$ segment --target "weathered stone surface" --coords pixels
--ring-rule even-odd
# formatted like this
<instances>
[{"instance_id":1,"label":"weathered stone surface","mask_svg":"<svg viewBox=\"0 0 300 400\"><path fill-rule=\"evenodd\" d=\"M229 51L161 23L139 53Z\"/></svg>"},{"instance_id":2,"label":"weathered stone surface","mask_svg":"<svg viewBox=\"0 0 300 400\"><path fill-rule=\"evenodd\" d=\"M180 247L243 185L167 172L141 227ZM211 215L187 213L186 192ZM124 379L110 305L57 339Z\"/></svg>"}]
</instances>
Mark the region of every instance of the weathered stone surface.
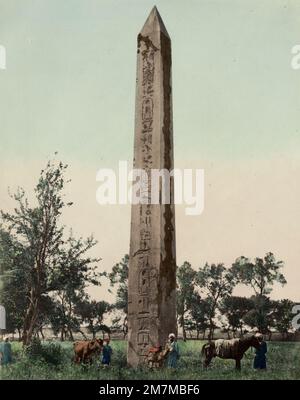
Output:
<instances>
[{"instance_id":1,"label":"weathered stone surface","mask_svg":"<svg viewBox=\"0 0 300 400\"><path fill-rule=\"evenodd\" d=\"M170 332L176 332L176 265L175 242L174 185L172 178L168 189L171 200L170 204L142 204L132 205L129 271L128 306L128 365L135 367L143 363L149 347L159 344L164 345ZM152 168L173 170L173 163L172 99L171 76L171 42L166 29L155 6L138 36L135 130L134 153L134 168L141 168L149 173ZM149 195L148 191L145 196Z\"/></svg>"}]
</instances>

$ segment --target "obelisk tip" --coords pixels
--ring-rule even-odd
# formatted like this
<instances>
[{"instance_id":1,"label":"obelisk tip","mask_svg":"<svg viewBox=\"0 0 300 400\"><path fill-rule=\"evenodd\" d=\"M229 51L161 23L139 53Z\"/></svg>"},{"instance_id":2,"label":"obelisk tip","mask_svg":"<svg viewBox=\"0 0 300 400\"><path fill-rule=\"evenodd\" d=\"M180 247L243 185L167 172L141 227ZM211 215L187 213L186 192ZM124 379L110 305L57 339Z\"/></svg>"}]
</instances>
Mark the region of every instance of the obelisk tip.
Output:
<instances>
[{"instance_id":1,"label":"obelisk tip","mask_svg":"<svg viewBox=\"0 0 300 400\"><path fill-rule=\"evenodd\" d=\"M169 35L167 31L163 21L156 6L154 6L151 11L140 33L144 36L151 34L151 32L158 31L162 32L165 36L169 38Z\"/></svg>"}]
</instances>

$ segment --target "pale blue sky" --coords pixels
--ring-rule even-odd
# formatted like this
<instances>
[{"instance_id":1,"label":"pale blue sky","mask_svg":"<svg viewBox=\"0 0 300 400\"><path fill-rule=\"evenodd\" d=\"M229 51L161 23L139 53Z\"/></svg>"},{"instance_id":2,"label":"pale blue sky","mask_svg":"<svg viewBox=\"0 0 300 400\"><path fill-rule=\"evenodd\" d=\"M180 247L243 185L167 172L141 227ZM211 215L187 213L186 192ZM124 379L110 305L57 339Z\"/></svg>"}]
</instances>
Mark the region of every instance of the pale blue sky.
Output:
<instances>
[{"instance_id":1,"label":"pale blue sky","mask_svg":"<svg viewBox=\"0 0 300 400\"><path fill-rule=\"evenodd\" d=\"M204 214L196 218L186 217L179 207L177 215L177 246L178 262L189 259L197 266L204 262L224 261L229 264L239 255L262 256L265 251L273 251L285 260L289 284L278 296L298 296L300 233L298 229L299 205L300 138L299 131L300 97L299 93L300 71L291 70L291 48L300 42L300 2L296 0L157 0L156 4L172 39L175 166L205 168L206 186L206 205ZM96 172L99 167L116 167L118 160L132 160L133 145L136 53L136 37L154 4L151 0L0 0L0 43L7 49L7 70L0 70L1 204L9 206L6 193L7 185L31 187L40 169L56 150L61 159L69 163L72 182L69 195L76 203L73 213L65 218L80 233L94 232L100 243L99 252L107 269L128 250L130 207L102 208L95 203Z\"/></svg>"},{"instance_id":2,"label":"pale blue sky","mask_svg":"<svg viewBox=\"0 0 300 400\"><path fill-rule=\"evenodd\" d=\"M126 159L132 154L136 35L153 5L153 1L143 0L37 0L0 0L0 42L7 47L7 70L0 73L0 107L2 144L1 157L16 155L16 147L20 148L19 155L26 157L46 156L57 150L64 156L84 160L111 160ZM300 40L300 3L296 1L260 0L191 0L185 1L170 0L156 2L173 41L174 131L177 157L184 158L187 152L193 157L206 156L223 158L266 156L274 151L284 151L299 144L299 73L290 69L291 47Z\"/></svg>"}]
</instances>

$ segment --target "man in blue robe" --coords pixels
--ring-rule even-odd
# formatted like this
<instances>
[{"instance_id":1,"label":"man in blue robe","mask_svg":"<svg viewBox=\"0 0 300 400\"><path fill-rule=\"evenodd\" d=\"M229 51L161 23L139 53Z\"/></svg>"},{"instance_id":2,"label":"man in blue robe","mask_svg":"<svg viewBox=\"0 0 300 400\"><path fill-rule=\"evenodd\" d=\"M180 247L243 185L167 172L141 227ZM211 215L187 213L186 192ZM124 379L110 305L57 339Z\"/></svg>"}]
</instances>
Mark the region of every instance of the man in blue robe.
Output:
<instances>
[{"instance_id":1,"label":"man in blue robe","mask_svg":"<svg viewBox=\"0 0 300 400\"><path fill-rule=\"evenodd\" d=\"M1 361L1 365L6 365L11 363L12 361L12 354L11 345L8 338L6 338L4 342L0 344Z\"/></svg>"},{"instance_id":2,"label":"man in blue robe","mask_svg":"<svg viewBox=\"0 0 300 400\"><path fill-rule=\"evenodd\" d=\"M102 361L102 365L106 367L108 367L109 366L111 361L112 349L110 345L109 344L109 339L108 339L104 341L103 346L102 355L103 353Z\"/></svg>"},{"instance_id":3,"label":"man in blue robe","mask_svg":"<svg viewBox=\"0 0 300 400\"><path fill-rule=\"evenodd\" d=\"M255 370L264 370L267 368L266 361L267 345L265 341L263 339L263 335L260 333L256 334L260 343L260 347L255 351L254 365L253 366Z\"/></svg>"}]
</instances>

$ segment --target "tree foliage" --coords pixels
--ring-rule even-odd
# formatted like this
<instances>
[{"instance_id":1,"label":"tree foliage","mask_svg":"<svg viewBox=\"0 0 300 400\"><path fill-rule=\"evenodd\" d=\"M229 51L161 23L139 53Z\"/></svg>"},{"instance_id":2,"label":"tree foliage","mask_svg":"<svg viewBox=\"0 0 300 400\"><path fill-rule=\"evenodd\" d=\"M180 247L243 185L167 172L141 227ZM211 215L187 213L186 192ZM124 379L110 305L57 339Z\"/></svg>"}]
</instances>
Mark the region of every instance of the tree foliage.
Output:
<instances>
[{"instance_id":1,"label":"tree foliage","mask_svg":"<svg viewBox=\"0 0 300 400\"><path fill-rule=\"evenodd\" d=\"M191 306L196 297L195 288L195 283L196 271L192 267L190 263L184 262L182 266L177 269L177 311L180 325L183 331L183 339L186 340L186 331L185 327L186 321L186 317L187 313L191 310Z\"/></svg>"},{"instance_id":2,"label":"tree foliage","mask_svg":"<svg viewBox=\"0 0 300 400\"><path fill-rule=\"evenodd\" d=\"M265 255L265 258L255 258L254 262L251 262L250 259L242 256L236 260L232 267L232 271L239 283L251 286L255 294L261 296L271 294L273 284L277 282L283 285L287 284L284 276L281 272L283 265L283 261L276 261L274 254L270 252Z\"/></svg>"},{"instance_id":3,"label":"tree foliage","mask_svg":"<svg viewBox=\"0 0 300 400\"><path fill-rule=\"evenodd\" d=\"M215 323L214 319L216 315L216 312L222 300L231 295L234 287L235 283L234 277L231 271L227 269L223 264L205 264L204 268L199 268L197 275L196 281L199 286L209 305L209 339L212 339L215 327Z\"/></svg>"},{"instance_id":4,"label":"tree foliage","mask_svg":"<svg viewBox=\"0 0 300 400\"><path fill-rule=\"evenodd\" d=\"M241 336L243 335L244 331L243 331L245 324L244 320L247 315L250 311L254 309L254 300L244 297L235 296L231 296L223 299L220 305L219 310L222 316L226 318L228 322L229 328L235 334L239 330Z\"/></svg>"},{"instance_id":5,"label":"tree foliage","mask_svg":"<svg viewBox=\"0 0 300 400\"><path fill-rule=\"evenodd\" d=\"M112 305L112 309L121 312L123 315L122 332L123 330L124 337L126 337L128 330L127 320L128 308L128 276L129 260L129 256L127 253L120 262L114 265L110 273L105 272L101 274L107 277L110 282L110 286L116 290L116 302ZM115 325L119 323L119 320L117 316L114 321Z\"/></svg>"},{"instance_id":6,"label":"tree foliage","mask_svg":"<svg viewBox=\"0 0 300 400\"><path fill-rule=\"evenodd\" d=\"M2 267L10 277L6 280L3 296L10 291L10 300L4 299L5 304L11 317L16 315L19 321L23 321L22 330L24 346L31 342L33 336L40 327L42 310L47 297L51 297L54 302L53 306L56 311L60 308L60 315L70 331L70 322L72 318L73 306L76 299L82 297L87 284L99 284L99 276L96 272L96 264L100 260L85 255L96 243L92 237L85 239L75 239L72 234L66 235L64 226L59 221L65 207L69 207L73 204L65 201L64 187L68 181L65 176L67 166L60 162L48 162L46 168L42 170L37 184L34 190L34 202L30 203L24 189L20 188L11 197L17 203L12 213L1 211L2 226L0 255ZM12 307L18 307L18 298L22 298L22 303L18 312ZM16 327L20 329L19 322L15 321ZM11 288L18 283L16 289Z\"/></svg>"}]
</instances>

